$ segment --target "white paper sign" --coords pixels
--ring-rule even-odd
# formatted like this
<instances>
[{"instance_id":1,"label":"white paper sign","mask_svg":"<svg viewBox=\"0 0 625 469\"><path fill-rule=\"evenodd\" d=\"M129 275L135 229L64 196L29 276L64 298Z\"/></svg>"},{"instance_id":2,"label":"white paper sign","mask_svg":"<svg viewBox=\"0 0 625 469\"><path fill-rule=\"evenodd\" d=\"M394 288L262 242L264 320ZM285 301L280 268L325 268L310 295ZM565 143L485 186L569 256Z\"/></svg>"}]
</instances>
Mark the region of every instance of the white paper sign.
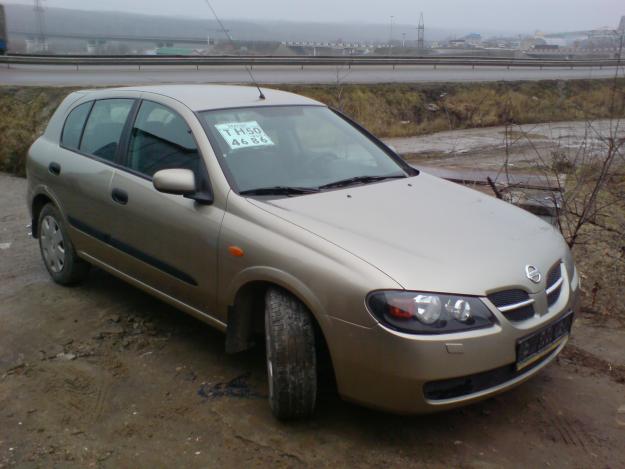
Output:
<instances>
[{"instance_id":1,"label":"white paper sign","mask_svg":"<svg viewBox=\"0 0 625 469\"><path fill-rule=\"evenodd\" d=\"M232 149L235 149L258 146L271 146L275 145L256 121L250 121L248 122L241 122L218 124L214 126Z\"/></svg>"}]
</instances>

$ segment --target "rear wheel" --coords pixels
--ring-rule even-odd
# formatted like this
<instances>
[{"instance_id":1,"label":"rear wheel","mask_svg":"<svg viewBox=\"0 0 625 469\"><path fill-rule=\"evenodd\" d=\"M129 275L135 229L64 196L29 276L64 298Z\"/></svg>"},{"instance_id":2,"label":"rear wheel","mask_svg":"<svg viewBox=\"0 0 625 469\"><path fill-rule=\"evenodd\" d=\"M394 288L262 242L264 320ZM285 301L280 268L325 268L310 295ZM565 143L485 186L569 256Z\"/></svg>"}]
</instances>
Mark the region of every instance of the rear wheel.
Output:
<instances>
[{"instance_id":1,"label":"rear wheel","mask_svg":"<svg viewBox=\"0 0 625 469\"><path fill-rule=\"evenodd\" d=\"M76 284L85 278L89 269L89 264L79 258L76 253L68 235L61 216L57 208L51 204L46 204L40 212L38 223L38 233L40 249L45 266L53 280L57 283L64 285Z\"/></svg>"},{"instance_id":2,"label":"rear wheel","mask_svg":"<svg viewBox=\"0 0 625 469\"><path fill-rule=\"evenodd\" d=\"M317 391L317 371L315 337L312 317L306 307L293 296L281 289L271 288L266 293L265 325L267 370L269 385L269 400L274 416L282 420L309 418L314 413Z\"/></svg>"}]
</instances>

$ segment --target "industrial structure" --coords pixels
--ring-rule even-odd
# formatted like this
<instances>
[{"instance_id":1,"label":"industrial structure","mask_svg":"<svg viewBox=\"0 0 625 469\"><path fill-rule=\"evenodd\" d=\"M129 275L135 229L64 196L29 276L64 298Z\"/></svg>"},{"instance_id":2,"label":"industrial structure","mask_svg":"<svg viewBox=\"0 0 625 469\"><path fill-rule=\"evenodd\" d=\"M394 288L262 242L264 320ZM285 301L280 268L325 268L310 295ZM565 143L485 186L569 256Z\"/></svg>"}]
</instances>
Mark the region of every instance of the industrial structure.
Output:
<instances>
[{"instance_id":1,"label":"industrial structure","mask_svg":"<svg viewBox=\"0 0 625 469\"><path fill-rule=\"evenodd\" d=\"M34 0L34 10L36 18L37 24L37 32L38 34L35 40L34 48L39 52L47 52L48 48L48 44L46 36L45 9L44 10L43 0Z\"/></svg>"},{"instance_id":2,"label":"industrial structure","mask_svg":"<svg viewBox=\"0 0 625 469\"><path fill-rule=\"evenodd\" d=\"M420 17L419 23L417 28L418 32L417 47L419 50L423 50L425 48L425 44L424 40L425 32L424 19L423 12L421 12Z\"/></svg>"}]
</instances>

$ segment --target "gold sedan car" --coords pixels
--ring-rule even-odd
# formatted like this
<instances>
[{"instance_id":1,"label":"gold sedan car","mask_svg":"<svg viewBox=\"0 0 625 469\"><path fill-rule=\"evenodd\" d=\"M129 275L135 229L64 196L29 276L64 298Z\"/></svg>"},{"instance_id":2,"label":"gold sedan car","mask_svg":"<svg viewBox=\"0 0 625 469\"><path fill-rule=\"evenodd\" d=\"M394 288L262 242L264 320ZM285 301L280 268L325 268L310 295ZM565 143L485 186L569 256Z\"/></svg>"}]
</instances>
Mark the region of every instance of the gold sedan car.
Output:
<instances>
[{"instance_id":1,"label":"gold sedan car","mask_svg":"<svg viewBox=\"0 0 625 469\"><path fill-rule=\"evenodd\" d=\"M319 102L284 92L236 86L174 85L75 92L63 100L43 135L33 144L28 156L28 204L46 268L57 283L70 285L83 279L93 264L225 332L227 353L248 350L257 334L265 337L270 407L280 419L309 417L315 410L320 357L328 356L342 398L396 413L425 413L470 403L513 387L538 372L562 350L569 335L580 280L567 245L555 228L519 208L414 169L359 125Z\"/></svg>"}]
</instances>

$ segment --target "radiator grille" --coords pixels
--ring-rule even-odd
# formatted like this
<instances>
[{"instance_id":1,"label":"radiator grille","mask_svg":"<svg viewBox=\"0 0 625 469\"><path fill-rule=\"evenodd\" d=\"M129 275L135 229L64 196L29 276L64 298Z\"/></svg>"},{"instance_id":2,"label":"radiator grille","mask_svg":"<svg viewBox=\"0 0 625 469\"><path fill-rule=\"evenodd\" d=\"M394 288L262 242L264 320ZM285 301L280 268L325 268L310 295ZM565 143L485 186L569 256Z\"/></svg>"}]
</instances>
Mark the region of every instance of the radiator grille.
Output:
<instances>
[{"instance_id":1,"label":"radiator grille","mask_svg":"<svg viewBox=\"0 0 625 469\"><path fill-rule=\"evenodd\" d=\"M512 289L510 290L505 290L494 293L488 296L489 299L504 315L508 319L515 322L525 320L535 315L533 302L526 291L518 289Z\"/></svg>"},{"instance_id":2,"label":"radiator grille","mask_svg":"<svg viewBox=\"0 0 625 469\"><path fill-rule=\"evenodd\" d=\"M561 292L562 278L561 264L557 263L549 272L547 278L547 288L546 290L548 306L550 307L558 301Z\"/></svg>"},{"instance_id":3,"label":"radiator grille","mask_svg":"<svg viewBox=\"0 0 625 469\"><path fill-rule=\"evenodd\" d=\"M489 300L493 303L508 320L515 322L523 321L534 316L536 312L534 305L534 301L526 291L521 289L509 289L499 291L488 295ZM558 300L561 294L563 281L562 270L562 265L559 261L547 272L545 294L547 299L547 303L549 307L553 306Z\"/></svg>"}]
</instances>

